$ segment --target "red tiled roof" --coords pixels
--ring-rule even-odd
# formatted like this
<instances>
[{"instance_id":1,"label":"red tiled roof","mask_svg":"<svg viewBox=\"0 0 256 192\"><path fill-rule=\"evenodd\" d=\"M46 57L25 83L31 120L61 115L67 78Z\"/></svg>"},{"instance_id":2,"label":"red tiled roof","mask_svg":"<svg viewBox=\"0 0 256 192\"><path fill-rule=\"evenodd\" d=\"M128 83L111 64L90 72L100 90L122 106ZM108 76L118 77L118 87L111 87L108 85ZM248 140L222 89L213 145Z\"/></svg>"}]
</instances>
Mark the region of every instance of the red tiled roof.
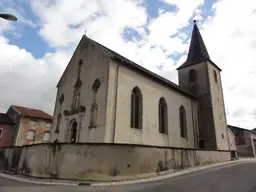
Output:
<instances>
[{"instance_id":1,"label":"red tiled roof","mask_svg":"<svg viewBox=\"0 0 256 192\"><path fill-rule=\"evenodd\" d=\"M28 117L32 117L44 119L49 120L53 120L53 117L50 115L40 110L39 110L25 107L13 105L12 106L23 115Z\"/></svg>"}]
</instances>

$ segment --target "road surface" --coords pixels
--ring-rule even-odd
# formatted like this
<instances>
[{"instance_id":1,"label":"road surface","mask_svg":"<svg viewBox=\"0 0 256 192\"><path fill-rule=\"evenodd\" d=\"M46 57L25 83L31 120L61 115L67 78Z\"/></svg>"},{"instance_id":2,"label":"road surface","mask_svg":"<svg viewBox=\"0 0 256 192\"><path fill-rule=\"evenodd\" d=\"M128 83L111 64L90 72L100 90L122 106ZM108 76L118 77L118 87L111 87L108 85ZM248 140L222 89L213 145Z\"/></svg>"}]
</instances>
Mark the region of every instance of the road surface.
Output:
<instances>
[{"instance_id":1,"label":"road surface","mask_svg":"<svg viewBox=\"0 0 256 192\"><path fill-rule=\"evenodd\" d=\"M48 191L61 192L97 192L95 191L104 192L163 192L167 191L178 192L252 192L256 191L256 161L247 161L245 162L239 162L231 164L219 166L217 167L177 177L163 180L145 183L127 185L107 186L98 187L86 186L48 186L23 183L11 180L0 178L0 192L11 192L13 191L18 192L44 192Z\"/></svg>"}]
</instances>

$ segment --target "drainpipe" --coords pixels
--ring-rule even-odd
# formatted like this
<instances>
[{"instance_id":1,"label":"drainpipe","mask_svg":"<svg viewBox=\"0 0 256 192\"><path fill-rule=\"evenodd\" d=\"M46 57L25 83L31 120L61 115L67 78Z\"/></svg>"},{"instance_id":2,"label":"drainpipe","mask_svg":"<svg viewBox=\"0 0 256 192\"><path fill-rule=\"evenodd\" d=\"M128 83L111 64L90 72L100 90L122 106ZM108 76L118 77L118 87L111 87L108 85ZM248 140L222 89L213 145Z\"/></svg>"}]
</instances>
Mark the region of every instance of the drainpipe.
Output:
<instances>
[{"instance_id":1,"label":"drainpipe","mask_svg":"<svg viewBox=\"0 0 256 192\"><path fill-rule=\"evenodd\" d=\"M229 131L228 127L226 114L225 109L224 95L223 92L222 84L221 75L219 79L220 81L220 86L222 99L224 112L224 118L226 127L227 137L228 142L228 146L229 152L231 150L230 141L229 135Z\"/></svg>"},{"instance_id":2,"label":"drainpipe","mask_svg":"<svg viewBox=\"0 0 256 192\"><path fill-rule=\"evenodd\" d=\"M114 122L113 131L112 142L115 143L115 139L116 125L116 119L117 103L118 87L119 80L118 82L119 76L119 68L121 64L123 61L121 60L120 64L119 62L117 68L117 72L115 82L115 97L114 112L114 117L113 124Z\"/></svg>"},{"instance_id":3,"label":"drainpipe","mask_svg":"<svg viewBox=\"0 0 256 192\"><path fill-rule=\"evenodd\" d=\"M196 139L197 139L195 135L195 129L194 114L194 109L193 100L191 100L191 105L192 119L193 132L194 142L194 148L197 148Z\"/></svg>"}]
</instances>

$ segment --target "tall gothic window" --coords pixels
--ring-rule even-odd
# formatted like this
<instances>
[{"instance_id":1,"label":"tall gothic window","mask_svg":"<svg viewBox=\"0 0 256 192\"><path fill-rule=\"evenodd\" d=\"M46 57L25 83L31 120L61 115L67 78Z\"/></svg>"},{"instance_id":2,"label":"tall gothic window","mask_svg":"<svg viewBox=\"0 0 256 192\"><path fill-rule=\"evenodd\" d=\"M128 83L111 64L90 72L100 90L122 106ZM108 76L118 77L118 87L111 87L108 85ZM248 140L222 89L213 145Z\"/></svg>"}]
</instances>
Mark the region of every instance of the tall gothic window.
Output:
<instances>
[{"instance_id":1,"label":"tall gothic window","mask_svg":"<svg viewBox=\"0 0 256 192\"><path fill-rule=\"evenodd\" d=\"M160 97L159 104L159 131L160 133L164 133L167 134L168 132L168 120L167 109L167 105L166 100L162 97L161 99Z\"/></svg>"},{"instance_id":2,"label":"tall gothic window","mask_svg":"<svg viewBox=\"0 0 256 192\"><path fill-rule=\"evenodd\" d=\"M92 128L97 126L97 120L98 110L98 106L95 102L91 107L91 113L90 122L90 126L88 127Z\"/></svg>"},{"instance_id":3,"label":"tall gothic window","mask_svg":"<svg viewBox=\"0 0 256 192\"><path fill-rule=\"evenodd\" d=\"M196 71L193 69L189 71L189 82L195 82L196 80Z\"/></svg>"},{"instance_id":4,"label":"tall gothic window","mask_svg":"<svg viewBox=\"0 0 256 192\"><path fill-rule=\"evenodd\" d=\"M134 128L142 129L142 111L143 107L142 100L142 95L140 89L137 87L136 87L132 90L131 97L131 127Z\"/></svg>"},{"instance_id":5,"label":"tall gothic window","mask_svg":"<svg viewBox=\"0 0 256 192\"><path fill-rule=\"evenodd\" d=\"M187 129L186 116L186 112L184 106L180 106L179 112L180 128L180 133L181 137L186 138L187 136Z\"/></svg>"},{"instance_id":6,"label":"tall gothic window","mask_svg":"<svg viewBox=\"0 0 256 192\"><path fill-rule=\"evenodd\" d=\"M74 87L74 91L72 105L72 110L75 111L79 109L80 101L80 88L82 84L82 81L80 80L81 66L83 62L82 60L79 60L78 65L78 71L77 80Z\"/></svg>"},{"instance_id":7,"label":"tall gothic window","mask_svg":"<svg viewBox=\"0 0 256 192\"><path fill-rule=\"evenodd\" d=\"M56 127L55 132L59 132L61 120L62 119L62 115L60 112L57 117Z\"/></svg>"}]
</instances>

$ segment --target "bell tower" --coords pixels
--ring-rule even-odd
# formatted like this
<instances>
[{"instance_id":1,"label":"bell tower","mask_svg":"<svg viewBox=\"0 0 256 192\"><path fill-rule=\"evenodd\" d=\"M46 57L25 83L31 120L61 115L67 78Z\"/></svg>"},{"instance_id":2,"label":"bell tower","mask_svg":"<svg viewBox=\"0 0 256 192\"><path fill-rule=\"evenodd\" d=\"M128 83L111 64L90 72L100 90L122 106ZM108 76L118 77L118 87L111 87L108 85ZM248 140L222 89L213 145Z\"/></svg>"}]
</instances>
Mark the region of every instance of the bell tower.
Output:
<instances>
[{"instance_id":1,"label":"bell tower","mask_svg":"<svg viewBox=\"0 0 256 192\"><path fill-rule=\"evenodd\" d=\"M228 131L226 119L222 87L220 71L221 73L221 69L211 60L201 35L195 20L187 59L181 66L177 68L178 72L179 82L179 86L187 91L191 92L198 97L198 145L200 148L216 150L229 150L229 144Z\"/></svg>"}]
</instances>

